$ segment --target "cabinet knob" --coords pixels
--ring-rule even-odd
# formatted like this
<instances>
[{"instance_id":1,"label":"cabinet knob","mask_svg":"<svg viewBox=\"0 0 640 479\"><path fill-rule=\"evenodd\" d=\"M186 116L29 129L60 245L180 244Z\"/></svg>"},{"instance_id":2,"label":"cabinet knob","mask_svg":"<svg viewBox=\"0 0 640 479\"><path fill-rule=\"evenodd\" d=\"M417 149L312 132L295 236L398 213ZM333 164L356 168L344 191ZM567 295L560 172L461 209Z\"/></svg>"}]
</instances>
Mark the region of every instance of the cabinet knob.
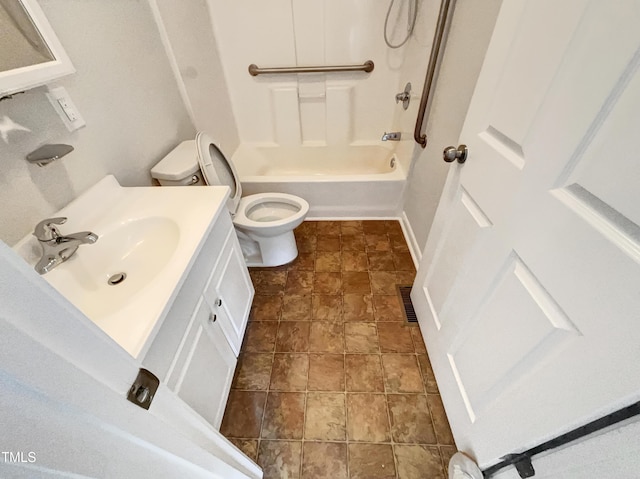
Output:
<instances>
[{"instance_id":1,"label":"cabinet knob","mask_svg":"<svg viewBox=\"0 0 640 479\"><path fill-rule=\"evenodd\" d=\"M217 319L217 315L213 313L211 313L209 319L209 320L211 323L215 323Z\"/></svg>"},{"instance_id":2,"label":"cabinet knob","mask_svg":"<svg viewBox=\"0 0 640 479\"><path fill-rule=\"evenodd\" d=\"M215 306L220 307L222 304L222 300L221 298L217 298L215 302Z\"/></svg>"}]
</instances>

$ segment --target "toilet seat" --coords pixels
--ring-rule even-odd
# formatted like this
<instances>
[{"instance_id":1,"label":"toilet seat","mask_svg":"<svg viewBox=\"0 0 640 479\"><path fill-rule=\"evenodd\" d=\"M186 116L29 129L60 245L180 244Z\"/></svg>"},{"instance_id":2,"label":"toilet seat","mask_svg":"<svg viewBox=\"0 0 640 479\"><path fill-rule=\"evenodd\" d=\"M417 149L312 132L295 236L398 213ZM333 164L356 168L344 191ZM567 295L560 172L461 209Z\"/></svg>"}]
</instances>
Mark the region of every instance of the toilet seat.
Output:
<instances>
[{"instance_id":1,"label":"toilet seat","mask_svg":"<svg viewBox=\"0 0 640 479\"><path fill-rule=\"evenodd\" d=\"M302 222L309 210L309 204L303 199L293 195L282 193L261 193L242 197L242 187L235 167L226 157L210 136L203 132L199 132L195 139L198 161L206 183L210 185L225 185L231 188L230 198L227 202L227 206L233 216L233 223L237 226L259 231L273 230L273 237L285 230L278 228L287 226L291 230ZM269 220L252 218L251 209L271 202L274 210L280 209L279 219ZM295 207L296 211L291 211L287 206ZM277 205L282 205L279 209Z\"/></svg>"},{"instance_id":2,"label":"toilet seat","mask_svg":"<svg viewBox=\"0 0 640 479\"><path fill-rule=\"evenodd\" d=\"M236 214L242 195L242 186L234 166L226 157L210 136L203 132L198 132L195 139L197 151L197 160L206 183L209 185L217 185L228 186L231 190L230 196L227 202L227 206L232 215Z\"/></svg>"},{"instance_id":3,"label":"toilet seat","mask_svg":"<svg viewBox=\"0 0 640 479\"><path fill-rule=\"evenodd\" d=\"M274 233L278 234L278 227L283 226L287 226L291 229L301 223L307 215L309 209L309 205L307 201L299 197L293 195L282 193L260 193L247 196L241 199L234 218L233 223L238 226L254 230L274 229ZM273 220L269 219L263 220L258 219L256 214L253 214L252 209L263 205L276 209L280 209L281 214L279 218ZM287 207L294 207L297 211L292 210Z\"/></svg>"}]
</instances>

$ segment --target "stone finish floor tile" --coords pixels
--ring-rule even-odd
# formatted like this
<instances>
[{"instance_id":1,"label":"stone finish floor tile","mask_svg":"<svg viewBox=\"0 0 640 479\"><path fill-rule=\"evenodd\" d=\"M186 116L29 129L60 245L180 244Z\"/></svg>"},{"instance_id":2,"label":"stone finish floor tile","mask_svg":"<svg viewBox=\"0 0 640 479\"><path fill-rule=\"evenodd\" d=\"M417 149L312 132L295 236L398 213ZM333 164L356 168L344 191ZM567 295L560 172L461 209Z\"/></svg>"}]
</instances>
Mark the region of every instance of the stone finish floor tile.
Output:
<instances>
[{"instance_id":1,"label":"stone finish floor tile","mask_svg":"<svg viewBox=\"0 0 640 479\"><path fill-rule=\"evenodd\" d=\"M305 221L294 231L299 253L298 258L287 265L274 268L250 268L250 274L256 291L244 340L220 431L264 469L264 478L312 479L316 478L411 479L415 478L444 479L448 460L456 450L419 326L405 322L395 286L413 284L416 272L399 222L394 220Z\"/></svg>"},{"instance_id":2,"label":"stone finish floor tile","mask_svg":"<svg viewBox=\"0 0 640 479\"><path fill-rule=\"evenodd\" d=\"M276 353L274 357L269 390L292 391L302 391L306 390L309 364L309 359L307 354L293 353Z\"/></svg>"},{"instance_id":3,"label":"stone finish floor tile","mask_svg":"<svg viewBox=\"0 0 640 479\"><path fill-rule=\"evenodd\" d=\"M362 321L360 322L374 321L372 299L371 295L365 294L343 294L343 316L345 321Z\"/></svg>"},{"instance_id":4,"label":"stone finish floor tile","mask_svg":"<svg viewBox=\"0 0 640 479\"><path fill-rule=\"evenodd\" d=\"M384 394L350 393L347 396L347 429L349 441L380 442L386 442L390 441L389 427L386 398Z\"/></svg>"},{"instance_id":5,"label":"stone finish floor tile","mask_svg":"<svg viewBox=\"0 0 640 479\"><path fill-rule=\"evenodd\" d=\"M283 299L283 307L281 315L281 319L284 321L307 321L311 319L312 307L312 298L310 294L306 295L285 295Z\"/></svg>"},{"instance_id":6,"label":"stone finish floor tile","mask_svg":"<svg viewBox=\"0 0 640 479\"><path fill-rule=\"evenodd\" d=\"M316 254L315 267L316 272L341 272L341 256L340 252L317 252Z\"/></svg>"},{"instance_id":7,"label":"stone finish floor tile","mask_svg":"<svg viewBox=\"0 0 640 479\"><path fill-rule=\"evenodd\" d=\"M345 341L345 347L347 352L358 353L366 353L377 352L379 351L377 330L376 324L363 322L350 322L344 323Z\"/></svg>"},{"instance_id":8,"label":"stone finish floor tile","mask_svg":"<svg viewBox=\"0 0 640 479\"><path fill-rule=\"evenodd\" d=\"M268 441L262 440L260 445L257 463L263 470L263 479L301 479L301 466L302 442L298 441Z\"/></svg>"},{"instance_id":9,"label":"stone finish floor tile","mask_svg":"<svg viewBox=\"0 0 640 479\"><path fill-rule=\"evenodd\" d=\"M346 354L345 359L346 385L347 391L354 392L384 392L384 384L380 356L376 354Z\"/></svg>"},{"instance_id":10,"label":"stone finish floor tile","mask_svg":"<svg viewBox=\"0 0 640 479\"><path fill-rule=\"evenodd\" d=\"M232 388L236 389L257 390L264 390L268 389L270 380L273 361L273 354L269 353L243 353L239 356Z\"/></svg>"},{"instance_id":11,"label":"stone finish floor tile","mask_svg":"<svg viewBox=\"0 0 640 479\"><path fill-rule=\"evenodd\" d=\"M280 319L280 315L282 308L282 296L278 295L255 295L253 302L250 316L252 321L267 321L271 320L276 321Z\"/></svg>"},{"instance_id":12,"label":"stone finish floor tile","mask_svg":"<svg viewBox=\"0 0 640 479\"><path fill-rule=\"evenodd\" d=\"M271 352L274 350L278 326L278 322L266 321L259 322L252 322L247 325L242 351L247 352Z\"/></svg>"},{"instance_id":13,"label":"stone finish floor tile","mask_svg":"<svg viewBox=\"0 0 640 479\"><path fill-rule=\"evenodd\" d=\"M314 293L319 294L326 294L331 295L340 294L342 289L342 275L338 272L315 272L314 281Z\"/></svg>"},{"instance_id":14,"label":"stone finish floor tile","mask_svg":"<svg viewBox=\"0 0 640 479\"><path fill-rule=\"evenodd\" d=\"M268 395L264 413L264 418L262 426L261 437L265 439L302 439L303 434L305 394L292 392L270 392Z\"/></svg>"},{"instance_id":15,"label":"stone finish floor tile","mask_svg":"<svg viewBox=\"0 0 640 479\"><path fill-rule=\"evenodd\" d=\"M445 479L440 453L438 447L434 446L416 445L394 445L393 447L398 467L398 477L404 479L422 479L426 478L433 479Z\"/></svg>"},{"instance_id":16,"label":"stone finish floor tile","mask_svg":"<svg viewBox=\"0 0 640 479\"><path fill-rule=\"evenodd\" d=\"M337 393L309 393L307 396L305 425L304 436L305 440L315 440L342 441L346 440L346 417L345 394Z\"/></svg>"},{"instance_id":17,"label":"stone finish floor tile","mask_svg":"<svg viewBox=\"0 0 640 479\"><path fill-rule=\"evenodd\" d=\"M261 426L267 392L245 391L231 390L229 396L222 424L220 429L221 433L227 437L250 438L258 438Z\"/></svg>"},{"instance_id":18,"label":"stone finish floor tile","mask_svg":"<svg viewBox=\"0 0 640 479\"><path fill-rule=\"evenodd\" d=\"M258 441L254 439L249 439L229 438L229 441L233 443L239 449L252 460L257 462L258 448Z\"/></svg>"},{"instance_id":19,"label":"stone finish floor tile","mask_svg":"<svg viewBox=\"0 0 640 479\"><path fill-rule=\"evenodd\" d=\"M308 391L344 391L345 385L344 354L336 354L313 353L309 355Z\"/></svg>"},{"instance_id":20,"label":"stone finish floor tile","mask_svg":"<svg viewBox=\"0 0 640 479\"><path fill-rule=\"evenodd\" d=\"M323 321L312 322L310 327L309 350L313 352L340 353L344 352L344 327L342 323Z\"/></svg>"},{"instance_id":21,"label":"stone finish floor tile","mask_svg":"<svg viewBox=\"0 0 640 479\"><path fill-rule=\"evenodd\" d=\"M396 472L393 451L391 445L383 444L355 444L351 443L348 445L349 457L349 470L351 479L396 479Z\"/></svg>"},{"instance_id":22,"label":"stone finish floor tile","mask_svg":"<svg viewBox=\"0 0 640 479\"><path fill-rule=\"evenodd\" d=\"M318 235L316 251L319 252L339 252L341 249L341 240L339 235Z\"/></svg>"},{"instance_id":23,"label":"stone finish floor tile","mask_svg":"<svg viewBox=\"0 0 640 479\"><path fill-rule=\"evenodd\" d=\"M431 415L427 402L427 397L423 394L388 394L387 399L393 440L398 443L425 444L437 444L437 441Z\"/></svg>"},{"instance_id":24,"label":"stone finish floor tile","mask_svg":"<svg viewBox=\"0 0 640 479\"><path fill-rule=\"evenodd\" d=\"M314 294L312 300L312 316L313 320L342 321L343 301L342 295L326 295Z\"/></svg>"},{"instance_id":25,"label":"stone finish floor tile","mask_svg":"<svg viewBox=\"0 0 640 479\"><path fill-rule=\"evenodd\" d=\"M377 325L380 348L381 352L386 353L414 353L414 347L411 335L410 326L403 322L379 322Z\"/></svg>"},{"instance_id":26,"label":"stone finish floor tile","mask_svg":"<svg viewBox=\"0 0 640 479\"><path fill-rule=\"evenodd\" d=\"M439 395L429 395L427 398L439 444L448 445L453 445L455 444L451 430L449 425L441 398Z\"/></svg>"},{"instance_id":27,"label":"stone finish floor tile","mask_svg":"<svg viewBox=\"0 0 640 479\"><path fill-rule=\"evenodd\" d=\"M373 295L396 295L396 284L400 284L395 271L369 271L372 291Z\"/></svg>"},{"instance_id":28,"label":"stone finish floor tile","mask_svg":"<svg viewBox=\"0 0 640 479\"><path fill-rule=\"evenodd\" d=\"M425 354L418 354L418 360L423 378L424 385L427 393L430 394L439 394L439 390L428 356Z\"/></svg>"},{"instance_id":29,"label":"stone finish floor tile","mask_svg":"<svg viewBox=\"0 0 640 479\"><path fill-rule=\"evenodd\" d=\"M427 352L425 343L419 327L417 325L410 328L413 341L414 345L415 352L421 354L426 354Z\"/></svg>"},{"instance_id":30,"label":"stone finish floor tile","mask_svg":"<svg viewBox=\"0 0 640 479\"><path fill-rule=\"evenodd\" d=\"M302 467L304 479L347 479L347 443L305 442L303 449L303 465Z\"/></svg>"},{"instance_id":31,"label":"stone finish floor tile","mask_svg":"<svg viewBox=\"0 0 640 479\"><path fill-rule=\"evenodd\" d=\"M424 392L424 386L415 355L403 354L383 354L382 357L384 379L387 392L399 393L406 392Z\"/></svg>"},{"instance_id":32,"label":"stone finish floor tile","mask_svg":"<svg viewBox=\"0 0 640 479\"><path fill-rule=\"evenodd\" d=\"M279 325L277 336L276 347L276 352L307 352L309 345L310 321L282 321Z\"/></svg>"},{"instance_id":33,"label":"stone finish floor tile","mask_svg":"<svg viewBox=\"0 0 640 479\"><path fill-rule=\"evenodd\" d=\"M343 251L341 259L342 263L342 271L355 272L368 272L368 259L366 253L362 251Z\"/></svg>"},{"instance_id":34,"label":"stone finish floor tile","mask_svg":"<svg viewBox=\"0 0 640 479\"><path fill-rule=\"evenodd\" d=\"M367 294L371 292L369 276L367 272L357 272L345 271L342 275L342 279L343 283L342 288L344 293L358 293Z\"/></svg>"},{"instance_id":35,"label":"stone finish floor tile","mask_svg":"<svg viewBox=\"0 0 640 479\"><path fill-rule=\"evenodd\" d=\"M313 282L314 276L313 271L288 271L285 289L285 300L290 295L302 295L311 294L313 291Z\"/></svg>"},{"instance_id":36,"label":"stone finish floor tile","mask_svg":"<svg viewBox=\"0 0 640 479\"><path fill-rule=\"evenodd\" d=\"M390 295L374 295L373 298L374 314L377 321L396 321L405 323L405 319L399 299L397 294Z\"/></svg>"}]
</instances>

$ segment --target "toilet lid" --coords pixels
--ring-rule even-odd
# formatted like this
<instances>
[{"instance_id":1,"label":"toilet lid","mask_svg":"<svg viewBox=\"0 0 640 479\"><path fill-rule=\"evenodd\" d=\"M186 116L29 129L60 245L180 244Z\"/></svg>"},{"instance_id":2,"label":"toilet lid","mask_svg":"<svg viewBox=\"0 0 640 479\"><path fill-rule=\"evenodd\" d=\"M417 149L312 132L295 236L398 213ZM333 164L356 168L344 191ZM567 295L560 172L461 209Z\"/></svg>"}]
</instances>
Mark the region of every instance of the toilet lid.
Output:
<instances>
[{"instance_id":1,"label":"toilet lid","mask_svg":"<svg viewBox=\"0 0 640 479\"><path fill-rule=\"evenodd\" d=\"M242 190L238 175L233 164L229 161L218 147L210 136L203 132L199 132L196 136L198 162L206 183L210 185L218 185L230 187L231 191L227 206L232 214L236 213L240 199L242 194Z\"/></svg>"}]
</instances>

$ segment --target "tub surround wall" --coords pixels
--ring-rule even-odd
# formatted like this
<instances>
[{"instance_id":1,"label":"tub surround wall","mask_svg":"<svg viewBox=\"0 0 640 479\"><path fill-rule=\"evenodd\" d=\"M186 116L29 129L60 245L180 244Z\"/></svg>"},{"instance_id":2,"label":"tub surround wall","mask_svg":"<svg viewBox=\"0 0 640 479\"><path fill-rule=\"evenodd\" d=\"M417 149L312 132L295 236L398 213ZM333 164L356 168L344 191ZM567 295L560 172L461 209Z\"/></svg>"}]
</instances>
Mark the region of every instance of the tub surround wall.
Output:
<instances>
[{"instance_id":1,"label":"tub surround wall","mask_svg":"<svg viewBox=\"0 0 640 479\"><path fill-rule=\"evenodd\" d=\"M359 142L378 142L384 130L390 131L395 105L394 97L403 56L401 52L386 48L381 34L388 2L362 2L355 0L325 0L318 2L291 0L229 2L222 0L209 0L216 37L238 127L241 142L287 145L332 145ZM264 67L274 66L359 64L370 59L376 63L372 74L358 73L302 74L249 76L247 69L251 63Z\"/></svg>"},{"instance_id":2,"label":"tub surround wall","mask_svg":"<svg viewBox=\"0 0 640 479\"><path fill-rule=\"evenodd\" d=\"M184 3L171 0L149 0L170 61L185 103L197 131L204 131L211 135L227 154L231 155L239 145L239 136L218 49L213 33L212 24L207 0L189 0L187 9Z\"/></svg>"},{"instance_id":3,"label":"tub surround wall","mask_svg":"<svg viewBox=\"0 0 640 479\"><path fill-rule=\"evenodd\" d=\"M178 142L193 136L195 131L180 96L147 2L132 2L127 0L70 2L65 0L45 0L40 3L52 26L73 62L77 72L55 84L65 86L88 126L70 134L45 97L45 88L35 89L0 103L0 121L5 115L32 131L9 131L6 143L0 137L0 202L3 206L0 215L0 240L11 245L30 232L38 221L49 216L109 173L114 174L124 186L151 185L150 168ZM66 143L74 146L75 152L43 168L25 162L25 155L45 143Z\"/></svg>"},{"instance_id":4,"label":"tub surround wall","mask_svg":"<svg viewBox=\"0 0 640 479\"><path fill-rule=\"evenodd\" d=\"M413 132L431 44L431 40L427 41L425 35L433 36L433 17L437 18L439 2L424 2L420 4L424 7L419 17L414 36L407 44L406 56L414 59L425 57L425 61L405 61L401 77L405 81L411 81L414 89L411 107L406 112L400 108L393 123L412 143L412 162L404 203L405 226L414 238L412 248L418 260L425 245L448 173L453 167L442 160L442 148L464 142L459 136L502 0L488 0L482 2L460 1L456 3L445 47L434 88L431 105L427 113L426 131L428 143L424 150L413 141ZM401 148L405 149L410 145L402 144ZM469 162L473 160L472 151Z\"/></svg>"}]
</instances>

